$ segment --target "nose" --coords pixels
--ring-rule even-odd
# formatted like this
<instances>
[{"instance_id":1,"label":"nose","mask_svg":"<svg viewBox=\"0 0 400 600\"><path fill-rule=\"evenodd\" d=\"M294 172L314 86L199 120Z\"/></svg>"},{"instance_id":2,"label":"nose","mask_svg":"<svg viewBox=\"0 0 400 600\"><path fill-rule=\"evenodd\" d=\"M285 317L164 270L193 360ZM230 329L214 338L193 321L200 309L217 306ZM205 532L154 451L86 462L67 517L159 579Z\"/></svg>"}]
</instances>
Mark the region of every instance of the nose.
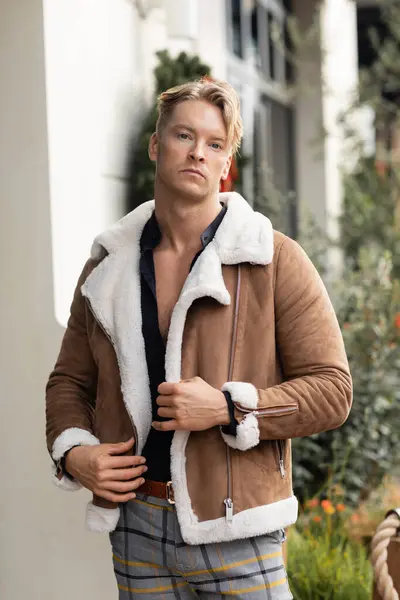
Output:
<instances>
[{"instance_id":1,"label":"nose","mask_svg":"<svg viewBox=\"0 0 400 600\"><path fill-rule=\"evenodd\" d=\"M203 163L205 160L205 154L203 146L199 143L196 144L196 145L192 147L190 151L189 156L192 161L197 162Z\"/></svg>"}]
</instances>

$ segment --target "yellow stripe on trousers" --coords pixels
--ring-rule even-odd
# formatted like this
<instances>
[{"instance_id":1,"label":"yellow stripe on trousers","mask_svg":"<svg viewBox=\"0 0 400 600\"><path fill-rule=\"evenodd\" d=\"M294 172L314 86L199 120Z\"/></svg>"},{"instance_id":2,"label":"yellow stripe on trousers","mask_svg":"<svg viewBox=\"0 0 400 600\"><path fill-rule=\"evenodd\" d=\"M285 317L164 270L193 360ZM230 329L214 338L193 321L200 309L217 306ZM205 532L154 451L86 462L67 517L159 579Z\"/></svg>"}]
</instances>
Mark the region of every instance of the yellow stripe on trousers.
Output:
<instances>
[{"instance_id":1,"label":"yellow stripe on trousers","mask_svg":"<svg viewBox=\"0 0 400 600\"><path fill-rule=\"evenodd\" d=\"M218 592L222 595L232 595L234 596L238 594L249 593L257 591L260 591L264 589L268 589L282 585L287 582L287 581L286 577L282 579L268 584L261 585L254 587L229 591L224 592L224 591Z\"/></svg>"},{"instance_id":2,"label":"yellow stripe on trousers","mask_svg":"<svg viewBox=\"0 0 400 600\"><path fill-rule=\"evenodd\" d=\"M186 586L189 585L185 582L180 583L176 583L175 585L170 585L161 587L153 588L132 588L120 585L118 585L118 588L123 591L130 592L134 592L140 594L162 592L170 591L178 587Z\"/></svg>"},{"instance_id":3,"label":"yellow stripe on trousers","mask_svg":"<svg viewBox=\"0 0 400 600\"><path fill-rule=\"evenodd\" d=\"M190 577L204 574L213 573L223 572L241 566L268 559L277 557L281 555L282 551L281 550L276 552L259 556L234 563L229 564L209 570L208 569L197 571L181 573L177 570L176 572L181 574L186 577ZM156 565L151 563L146 563L127 561L121 559L114 554L113 555L114 559L118 562L127 566L139 566L154 568L161 568L160 565Z\"/></svg>"},{"instance_id":4,"label":"yellow stripe on trousers","mask_svg":"<svg viewBox=\"0 0 400 600\"><path fill-rule=\"evenodd\" d=\"M257 586L249 588L235 590L229 591L223 592L225 591L218 592L222 595L230 595L234 596L242 593L249 593L257 591L260 591L264 589L268 589L282 585L287 581L285 577L283 579L267 584ZM173 585L154 588L132 588L120 585L117 587L123 591L141 593L152 593L170 591L175 588L184 586L189 585L185 582L180 583Z\"/></svg>"}]
</instances>

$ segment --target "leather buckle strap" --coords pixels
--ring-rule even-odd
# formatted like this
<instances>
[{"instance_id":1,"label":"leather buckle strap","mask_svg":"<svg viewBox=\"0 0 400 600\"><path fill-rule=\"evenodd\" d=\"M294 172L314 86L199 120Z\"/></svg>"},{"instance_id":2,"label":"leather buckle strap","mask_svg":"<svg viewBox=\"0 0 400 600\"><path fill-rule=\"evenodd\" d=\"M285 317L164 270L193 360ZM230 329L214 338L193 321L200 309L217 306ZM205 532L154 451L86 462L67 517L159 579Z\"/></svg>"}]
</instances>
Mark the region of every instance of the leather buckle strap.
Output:
<instances>
[{"instance_id":1,"label":"leather buckle strap","mask_svg":"<svg viewBox=\"0 0 400 600\"><path fill-rule=\"evenodd\" d=\"M171 505L175 505L174 492L172 485L172 481L168 481L166 485L167 496L167 500Z\"/></svg>"},{"instance_id":2,"label":"leather buckle strap","mask_svg":"<svg viewBox=\"0 0 400 600\"><path fill-rule=\"evenodd\" d=\"M169 504L173 505L175 504L174 493L172 485L172 481L166 482L168 483L146 480L145 483L136 490L136 493L140 493L149 496L155 497L160 499L167 500Z\"/></svg>"}]
</instances>

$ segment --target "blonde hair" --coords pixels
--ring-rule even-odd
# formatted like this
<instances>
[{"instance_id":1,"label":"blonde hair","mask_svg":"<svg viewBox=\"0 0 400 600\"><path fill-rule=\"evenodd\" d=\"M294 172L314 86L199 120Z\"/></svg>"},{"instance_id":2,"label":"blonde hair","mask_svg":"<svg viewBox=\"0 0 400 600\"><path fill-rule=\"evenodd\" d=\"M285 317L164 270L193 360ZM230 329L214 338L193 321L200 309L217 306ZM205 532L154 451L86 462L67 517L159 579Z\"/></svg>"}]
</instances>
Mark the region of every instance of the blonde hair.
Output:
<instances>
[{"instance_id":1,"label":"blonde hair","mask_svg":"<svg viewBox=\"0 0 400 600\"><path fill-rule=\"evenodd\" d=\"M173 110L176 105L187 100L204 100L217 107L221 110L228 137L228 141L231 145L234 153L239 149L243 133L243 126L240 111L240 101L237 93L231 85L224 81L212 80L204 77L203 79L186 83L169 89L160 94L157 105L158 113L158 118L156 128L157 135L161 133Z\"/></svg>"}]
</instances>

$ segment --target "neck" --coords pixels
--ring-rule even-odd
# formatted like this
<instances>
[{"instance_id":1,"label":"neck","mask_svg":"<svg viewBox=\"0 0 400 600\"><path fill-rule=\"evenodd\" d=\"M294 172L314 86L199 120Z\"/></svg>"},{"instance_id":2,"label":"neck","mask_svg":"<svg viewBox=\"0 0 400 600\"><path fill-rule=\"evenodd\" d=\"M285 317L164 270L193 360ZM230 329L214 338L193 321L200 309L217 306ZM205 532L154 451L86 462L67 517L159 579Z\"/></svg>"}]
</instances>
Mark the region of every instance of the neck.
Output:
<instances>
[{"instance_id":1,"label":"neck","mask_svg":"<svg viewBox=\"0 0 400 600\"><path fill-rule=\"evenodd\" d=\"M200 236L220 212L221 208L218 197L218 193L200 200L195 203L186 197L181 197L175 193L167 190L156 181L155 190L155 212L162 236L160 248L171 249L178 253L196 252L201 246Z\"/></svg>"}]
</instances>

